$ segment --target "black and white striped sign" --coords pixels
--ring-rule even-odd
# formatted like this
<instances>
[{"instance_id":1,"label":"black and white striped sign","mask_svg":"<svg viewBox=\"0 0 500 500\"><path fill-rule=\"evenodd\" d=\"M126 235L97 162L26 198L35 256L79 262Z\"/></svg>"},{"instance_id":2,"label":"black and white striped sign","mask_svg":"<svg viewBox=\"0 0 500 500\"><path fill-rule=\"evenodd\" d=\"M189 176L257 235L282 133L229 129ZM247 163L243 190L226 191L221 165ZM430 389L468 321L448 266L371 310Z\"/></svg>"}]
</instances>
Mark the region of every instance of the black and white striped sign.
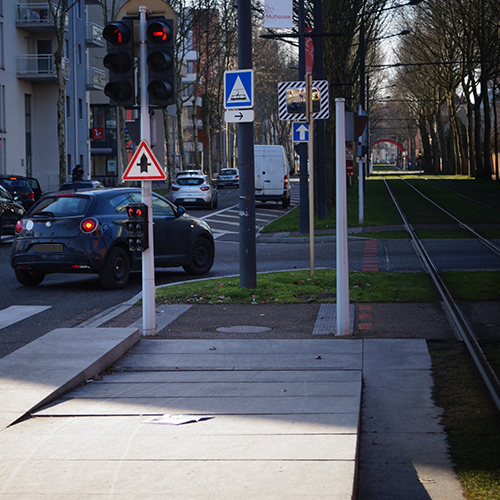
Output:
<instances>
[{"instance_id":1,"label":"black and white striped sign","mask_svg":"<svg viewBox=\"0 0 500 500\"><path fill-rule=\"evenodd\" d=\"M293 81L291 82L280 82L278 85L279 117L281 120L306 121L305 106L305 81ZM320 81L313 81L313 119L325 119L329 118L329 88L328 81L322 80Z\"/></svg>"}]
</instances>

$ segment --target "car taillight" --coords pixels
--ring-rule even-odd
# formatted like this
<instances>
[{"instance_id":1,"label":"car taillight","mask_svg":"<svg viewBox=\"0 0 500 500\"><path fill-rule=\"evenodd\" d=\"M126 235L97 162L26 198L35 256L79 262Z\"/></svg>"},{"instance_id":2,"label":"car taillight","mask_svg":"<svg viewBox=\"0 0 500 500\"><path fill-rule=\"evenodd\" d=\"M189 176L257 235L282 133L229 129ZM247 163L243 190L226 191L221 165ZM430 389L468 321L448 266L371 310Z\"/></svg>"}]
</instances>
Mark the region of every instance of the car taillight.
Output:
<instances>
[{"instance_id":1,"label":"car taillight","mask_svg":"<svg viewBox=\"0 0 500 500\"><path fill-rule=\"evenodd\" d=\"M180 188L176 186L173 186L172 184L171 189L173 191L179 191Z\"/></svg>"},{"instance_id":2,"label":"car taillight","mask_svg":"<svg viewBox=\"0 0 500 500\"><path fill-rule=\"evenodd\" d=\"M235 178L238 179L239 179L239 175L236 175Z\"/></svg>"},{"instance_id":3,"label":"car taillight","mask_svg":"<svg viewBox=\"0 0 500 500\"><path fill-rule=\"evenodd\" d=\"M288 177L286 174L284 177L284 183L285 189L288 185Z\"/></svg>"},{"instance_id":4,"label":"car taillight","mask_svg":"<svg viewBox=\"0 0 500 500\"><path fill-rule=\"evenodd\" d=\"M217 179L220 179L221 178L220 175L217 175Z\"/></svg>"},{"instance_id":5,"label":"car taillight","mask_svg":"<svg viewBox=\"0 0 500 500\"><path fill-rule=\"evenodd\" d=\"M32 191L28 194L28 198L30 198L30 199L35 197L34 194L34 192Z\"/></svg>"},{"instance_id":6,"label":"car taillight","mask_svg":"<svg viewBox=\"0 0 500 500\"><path fill-rule=\"evenodd\" d=\"M203 191L207 191L211 188L208 186L204 186L199 188Z\"/></svg>"},{"instance_id":7,"label":"car taillight","mask_svg":"<svg viewBox=\"0 0 500 500\"><path fill-rule=\"evenodd\" d=\"M22 232L24 225L22 220L18 220L16 223L15 227L15 231L18 235L19 234Z\"/></svg>"},{"instance_id":8,"label":"car taillight","mask_svg":"<svg viewBox=\"0 0 500 500\"><path fill-rule=\"evenodd\" d=\"M94 231L96 229L97 225L97 221L94 219L89 218L83 220L80 225L82 232L86 233L90 233Z\"/></svg>"}]
</instances>

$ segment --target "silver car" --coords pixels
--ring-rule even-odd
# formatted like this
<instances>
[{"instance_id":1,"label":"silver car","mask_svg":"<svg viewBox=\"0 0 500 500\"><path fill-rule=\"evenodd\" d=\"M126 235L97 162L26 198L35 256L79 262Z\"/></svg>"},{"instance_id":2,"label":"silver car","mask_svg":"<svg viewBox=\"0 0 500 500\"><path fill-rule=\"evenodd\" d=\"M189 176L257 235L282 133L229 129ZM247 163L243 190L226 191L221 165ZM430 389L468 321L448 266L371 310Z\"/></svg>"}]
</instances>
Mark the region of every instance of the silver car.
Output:
<instances>
[{"instance_id":1,"label":"silver car","mask_svg":"<svg viewBox=\"0 0 500 500\"><path fill-rule=\"evenodd\" d=\"M232 186L239 187L239 173L238 169L234 168L225 168L220 170L219 174L217 176L217 187L220 188L227 186Z\"/></svg>"},{"instance_id":2,"label":"silver car","mask_svg":"<svg viewBox=\"0 0 500 500\"><path fill-rule=\"evenodd\" d=\"M217 207L218 201L218 195L216 186L212 182L206 175L191 175L187 176L178 176L172 183L170 193L171 201L177 205L188 206L200 206L207 207L211 209Z\"/></svg>"}]
</instances>

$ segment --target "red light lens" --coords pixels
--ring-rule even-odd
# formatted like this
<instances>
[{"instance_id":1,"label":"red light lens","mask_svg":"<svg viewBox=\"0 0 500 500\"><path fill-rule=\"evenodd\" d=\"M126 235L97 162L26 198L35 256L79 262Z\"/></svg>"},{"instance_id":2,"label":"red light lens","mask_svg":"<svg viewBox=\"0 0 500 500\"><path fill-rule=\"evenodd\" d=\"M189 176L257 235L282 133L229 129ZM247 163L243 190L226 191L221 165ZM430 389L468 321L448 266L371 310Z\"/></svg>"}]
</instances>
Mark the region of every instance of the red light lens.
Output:
<instances>
[{"instance_id":1,"label":"red light lens","mask_svg":"<svg viewBox=\"0 0 500 500\"><path fill-rule=\"evenodd\" d=\"M209 186L204 186L200 188L202 191L208 191L210 189Z\"/></svg>"},{"instance_id":2,"label":"red light lens","mask_svg":"<svg viewBox=\"0 0 500 500\"><path fill-rule=\"evenodd\" d=\"M176 186L171 186L171 190L174 191L179 191L180 188Z\"/></svg>"},{"instance_id":3,"label":"red light lens","mask_svg":"<svg viewBox=\"0 0 500 500\"><path fill-rule=\"evenodd\" d=\"M97 226L97 221L93 219L86 219L82 221L81 226L81 230L86 233L89 233L95 230Z\"/></svg>"},{"instance_id":4,"label":"red light lens","mask_svg":"<svg viewBox=\"0 0 500 500\"><path fill-rule=\"evenodd\" d=\"M19 234L22 232L24 225L22 220L18 220L16 223L15 228L16 233Z\"/></svg>"}]
</instances>

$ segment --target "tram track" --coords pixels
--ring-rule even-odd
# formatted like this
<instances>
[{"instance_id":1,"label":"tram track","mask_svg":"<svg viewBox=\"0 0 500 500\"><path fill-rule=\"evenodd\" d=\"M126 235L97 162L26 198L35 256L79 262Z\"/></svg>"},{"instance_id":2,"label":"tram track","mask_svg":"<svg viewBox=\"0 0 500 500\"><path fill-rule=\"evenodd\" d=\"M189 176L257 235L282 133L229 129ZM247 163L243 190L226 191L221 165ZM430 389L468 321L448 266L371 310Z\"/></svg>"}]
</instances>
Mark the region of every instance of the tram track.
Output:
<instances>
[{"instance_id":1,"label":"tram track","mask_svg":"<svg viewBox=\"0 0 500 500\"><path fill-rule=\"evenodd\" d=\"M497 409L500 413L500 381L483 351L469 322L443 281L436 266L427 250L413 228L384 177L383 178L385 185L403 221L405 228L409 234L413 245L418 257L436 288L442 300L444 309L449 322L458 340L463 341L490 394L491 398ZM491 251L500 256L500 248L496 245L480 235L469 226L458 219L425 195L405 180L401 179L409 185L423 197L460 224L461 227L474 234L476 238L488 247Z\"/></svg>"}]
</instances>

